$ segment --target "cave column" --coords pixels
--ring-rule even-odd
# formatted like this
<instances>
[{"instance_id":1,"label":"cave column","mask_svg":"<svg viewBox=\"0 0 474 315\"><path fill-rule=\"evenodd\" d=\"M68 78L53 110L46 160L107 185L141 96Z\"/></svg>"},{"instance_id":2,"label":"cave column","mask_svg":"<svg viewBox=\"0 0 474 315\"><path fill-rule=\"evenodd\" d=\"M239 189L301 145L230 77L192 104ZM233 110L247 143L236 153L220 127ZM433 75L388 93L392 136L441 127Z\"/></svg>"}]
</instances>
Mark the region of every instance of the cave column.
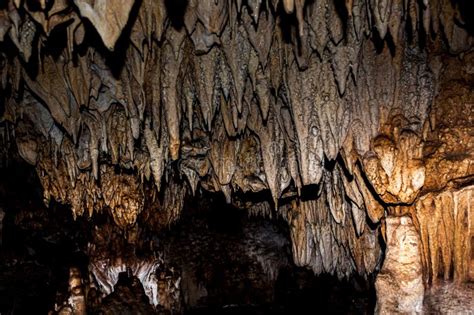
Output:
<instances>
[{"instance_id":1,"label":"cave column","mask_svg":"<svg viewBox=\"0 0 474 315\"><path fill-rule=\"evenodd\" d=\"M385 259L381 270L377 277L375 285L377 297L376 314L390 314L394 313L421 314L423 311L424 288L421 255L421 242L412 220L409 216L388 216L386 219L386 237L387 245Z\"/></svg>"}]
</instances>

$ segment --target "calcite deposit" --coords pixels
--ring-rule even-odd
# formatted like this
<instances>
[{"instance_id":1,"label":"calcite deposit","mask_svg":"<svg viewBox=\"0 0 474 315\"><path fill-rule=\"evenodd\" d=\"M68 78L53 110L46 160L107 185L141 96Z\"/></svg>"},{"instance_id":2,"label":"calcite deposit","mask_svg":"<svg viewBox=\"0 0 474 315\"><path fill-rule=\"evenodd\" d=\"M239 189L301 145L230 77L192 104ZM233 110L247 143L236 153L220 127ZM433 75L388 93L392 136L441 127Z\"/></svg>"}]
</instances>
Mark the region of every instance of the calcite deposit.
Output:
<instances>
[{"instance_id":1,"label":"calcite deposit","mask_svg":"<svg viewBox=\"0 0 474 315\"><path fill-rule=\"evenodd\" d=\"M424 290L422 272L422 267L420 255L421 249L420 239L411 219L407 216L397 217L388 216L386 220L387 248L384 262L376 281L377 299L376 314L423 314L423 308Z\"/></svg>"},{"instance_id":2,"label":"calcite deposit","mask_svg":"<svg viewBox=\"0 0 474 315\"><path fill-rule=\"evenodd\" d=\"M70 206L75 218L82 216L93 218L107 212L133 245L137 226L156 232L179 221L186 198L210 193L222 195L226 202L255 215L284 219L289 225L294 263L319 273L328 273L344 279L356 274L365 277L379 271L390 250L390 216L408 216L413 223L410 235L419 237L420 272L427 287L441 277L461 283L474 279L474 214L472 197L474 173L474 20L472 2L465 0L348 0L344 1L322 0L192 0L176 1L154 0L6 0L0 6L0 165L6 164L14 150L37 171L46 205L53 200Z\"/></svg>"}]
</instances>

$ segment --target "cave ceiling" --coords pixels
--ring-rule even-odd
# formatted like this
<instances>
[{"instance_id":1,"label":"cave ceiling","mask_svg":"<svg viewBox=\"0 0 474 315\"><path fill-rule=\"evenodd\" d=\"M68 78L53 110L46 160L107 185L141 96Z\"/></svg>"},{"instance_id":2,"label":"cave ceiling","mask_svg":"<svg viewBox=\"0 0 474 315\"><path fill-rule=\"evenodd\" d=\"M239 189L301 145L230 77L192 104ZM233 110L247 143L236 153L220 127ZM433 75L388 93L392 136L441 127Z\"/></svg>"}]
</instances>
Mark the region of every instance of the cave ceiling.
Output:
<instances>
[{"instance_id":1,"label":"cave ceiling","mask_svg":"<svg viewBox=\"0 0 474 315\"><path fill-rule=\"evenodd\" d=\"M16 147L22 158L36 167L46 202L52 199L70 205L74 216L93 216L95 212L109 211L118 227L126 228L136 224L137 218L147 207L155 210L163 227L179 219L185 196L207 191L222 194L226 201L257 215L280 216L289 223L294 261L299 265L344 277L352 273L367 274L379 266L381 257L380 239L384 239L384 218L389 214L411 214L423 241L423 264L428 277L454 268L454 277L461 280L469 277L470 236L473 232L474 67L473 10L468 1L434 0L311 0L204 0L174 1L136 0L11 0L0 3L0 100L2 155L8 154L8 147Z\"/></svg>"}]
</instances>

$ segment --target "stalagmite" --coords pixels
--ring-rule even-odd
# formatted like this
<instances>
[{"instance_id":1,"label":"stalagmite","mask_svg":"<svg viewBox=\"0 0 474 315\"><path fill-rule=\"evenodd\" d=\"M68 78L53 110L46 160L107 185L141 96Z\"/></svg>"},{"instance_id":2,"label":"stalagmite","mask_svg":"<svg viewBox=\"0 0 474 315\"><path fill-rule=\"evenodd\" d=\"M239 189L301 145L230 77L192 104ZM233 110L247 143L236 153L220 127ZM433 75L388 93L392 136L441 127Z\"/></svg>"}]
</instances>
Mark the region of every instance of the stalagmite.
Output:
<instances>
[{"instance_id":1,"label":"stalagmite","mask_svg":"<svg viewBox=\"0 0 474 315\"><path fill-rule=\"evenodd\" d=\"M400 313L423 314L423 305L424 289L422 275L421 252L420 239L410 217L404 216L402 217L386 217L387 249L385 259L381 270L376 280L377 302L375 313L380 314Z\"/></svg>"},{"instance_id":2,"label":"stalagmite","mask_svg":"<svg viewBox=\"0 0 474 315\"><path fill-rule=\"evenodd\" d=\"M70 268L69 281L69 288L71 295L69 299L69 302L73 310L73 314L82 315L86 314L86 307L85 294L81 277L80 271L76 268Z\"/></svg>"}]
</instances>

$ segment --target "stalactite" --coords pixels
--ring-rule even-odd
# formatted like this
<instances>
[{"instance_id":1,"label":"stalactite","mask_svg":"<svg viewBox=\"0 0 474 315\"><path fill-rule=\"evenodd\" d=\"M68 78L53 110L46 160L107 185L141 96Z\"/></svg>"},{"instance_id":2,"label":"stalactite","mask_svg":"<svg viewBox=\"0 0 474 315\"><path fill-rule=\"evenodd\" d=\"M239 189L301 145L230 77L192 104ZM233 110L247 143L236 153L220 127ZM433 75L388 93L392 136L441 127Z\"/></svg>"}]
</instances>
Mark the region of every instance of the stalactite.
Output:
<instances>
[{"instance_id":1,"label":"stalactite","mask_svg":"<svg viewBox=\"0 0 474 315\"><path fill-rule=\"evenodd\" d=\"M345 277L355 272L365 276L380 267L381 250L378 236L386 215L410 213L422 239L422 260L426 278L434 282L439 274L465 282L474 270L468 249L472 238L470 193L474 170L472 141L474 40L458 4L447 0L419 1L411 0L285 1L189 1L186 6L160 1L87 0L41 2L34 11L25 1L9 1L0 7L0 127L11 124L19 154L37 169L46 203L53 199L71 205L74 216L107 210L123 230L133 226L146 204L159 209L158 226L170 225L179 218L187 194L198 195L202 190L223 193L227 202L235 203L248 193L267 192L268 200L245 204L251 214L280 215L289 222L295 262L318 273L326 272Z\"/></svg>"},{"instance_id":2,"label":"stalactite","mask_svg":"<svg viewBox=\"0 0 474 315\"><path fill-rule=\"evenodd\" d=\"M460 190L454 191L446 191L439 194L435 194L431 193L421 197L414 207L413 214L419 222L419 226L423 251L423 264L429 276L426 280L436 282L438 277L441 276L446 280L453 279L457 282L462 282L470 279L473 261L471 254L473 231L472 225L474 212L472 199L473 187L469 186Z\"/></svg>"}]
</instances>

